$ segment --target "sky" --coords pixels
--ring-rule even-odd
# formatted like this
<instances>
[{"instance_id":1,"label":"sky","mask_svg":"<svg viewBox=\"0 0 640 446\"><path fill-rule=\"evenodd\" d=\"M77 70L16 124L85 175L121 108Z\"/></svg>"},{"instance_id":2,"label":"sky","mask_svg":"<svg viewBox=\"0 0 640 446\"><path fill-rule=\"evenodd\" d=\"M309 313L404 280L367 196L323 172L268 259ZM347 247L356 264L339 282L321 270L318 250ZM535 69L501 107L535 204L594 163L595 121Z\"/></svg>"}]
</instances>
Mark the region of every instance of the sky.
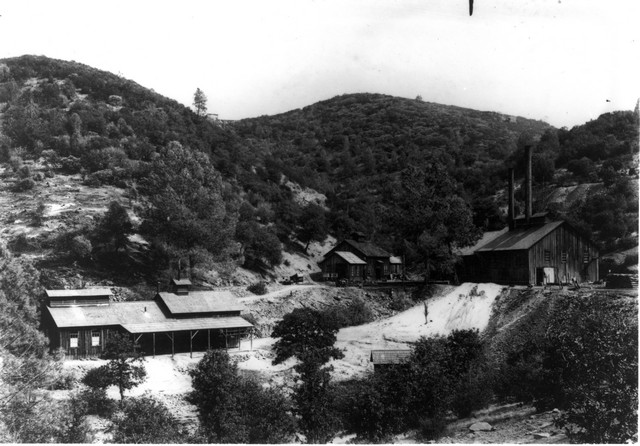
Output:
<instances>
[{"instance_id":1,"label":"sky","mask_svg":"<svg viewBox=\"0 0 640 446\"><path fill-rule=\"evenodd\" d=\"M191 107L196 88L200 88L208 98L208 111L228 120L282 113L342 94L362 92L379 93L452 105L543 120L557 127L579 125L612 110L633 110L640 95L640 0L475 0L473 16L469 16L468 0L188 0L179 1L103 0L0 0L0 58L32 54L79 62L123 76Z\"/></svg>"}]
</instances>

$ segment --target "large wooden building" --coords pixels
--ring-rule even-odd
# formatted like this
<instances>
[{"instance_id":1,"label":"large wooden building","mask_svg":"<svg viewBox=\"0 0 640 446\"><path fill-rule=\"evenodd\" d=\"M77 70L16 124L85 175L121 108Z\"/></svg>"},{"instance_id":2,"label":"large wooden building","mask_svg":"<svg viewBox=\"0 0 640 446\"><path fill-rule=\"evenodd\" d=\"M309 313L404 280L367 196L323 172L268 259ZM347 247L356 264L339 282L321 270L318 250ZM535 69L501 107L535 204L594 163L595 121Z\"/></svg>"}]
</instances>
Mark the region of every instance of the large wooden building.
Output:
<instances>
[{"instance_id":1,"label":"large wooden building","mask_svg":"<svg viewBox=\"0 0 640 446\"><path fill-rule=\"evenodd\" d=\"M400 275L403 271L401 259L392 255L383 249L368 241L365 241L363 235L359 233L354 233L351 239L342 240L333 248L325 254L323 259L319 264L322 270L324 280L339 280L343 279L354 282L388 280Z\"/></svg>"},{"instance_id":2,"label":"large wooden building","mask_svg":"<svg viewBox=\"0 0 640 446\"><path fill-rule=\"evenodd\" d=\"M591 241L581 235L567 223L562 221L549 221L544 214L535 214L531 219L529 224L525 224L524 218L516 218L514 227L492 232L485 233L481 240L474 246L460 251L463 261L458 275L462 281L481 282L490 282L509 285L536 285L568 283L574 279L581 282L594 281L599 280L598 257L598 249Z\"/></svg>"},{"instance_id":3,"label":"large wooden building","mask_svg":"<svg viewBox=\"0 0 640 446\"><path fill-rule=\"evenodd\" d=\"M152 355L220 348L240 347L241 340L251 335L253 325L240 316L242 307L231 293L224 291L189 291L190 281L184 280L173 280L174 292L158 292L153 300L125 302L113 302L110 289L46 290L49 301L44 316L43 324L53 350L61 349L69 356L75 358L100 356L110 335L114 332L127 333L143 353Z\"/></svg>"},{"instance_id":4,"label":"large wooden building","mask_svg":"<svg viewBox=\"0 0 640 446\"><path fill-rule=\"evenodd\" d=\"M574 280L583 282L599 280L598 249L596 245L564 221L551 221L545 212L532 214L531 147L526 147L525 210L524 215L516 218L514 208L514 173L512 168L509 173L508 210L508 227L500 231L488 232L472 247L461 250L462 262L458 276L462 281L489 282L511 285L519 284L530 285L538 285L568 283Z\"/></svg>"}]
</instances>

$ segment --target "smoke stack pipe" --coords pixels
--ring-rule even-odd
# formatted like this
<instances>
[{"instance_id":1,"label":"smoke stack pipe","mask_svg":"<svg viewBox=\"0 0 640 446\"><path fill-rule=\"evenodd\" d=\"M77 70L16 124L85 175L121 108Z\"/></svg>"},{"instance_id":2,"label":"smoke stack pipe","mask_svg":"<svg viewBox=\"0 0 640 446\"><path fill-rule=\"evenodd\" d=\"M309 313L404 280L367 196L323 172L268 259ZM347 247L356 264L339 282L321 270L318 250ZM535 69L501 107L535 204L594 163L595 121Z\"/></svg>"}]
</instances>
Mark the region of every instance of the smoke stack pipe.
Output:
<instances>
[{"instance_id":1,"label":"smoke stack pipe","mask_svg":"<svg viewBox=\"0 0 640 446\"><path fill-rule=\"evenodd\" d=\"M527 225L530 224L532 213L532 146L528 144L525 148L526 165L525 180L526 184L525 211L525 221Z\"/></svg>"},{"instance_id":2,"label":"smoke stack pipe","mask_svg":"<svg viewBox=\"0 0 640 446\"><path fill-rule=\"evenodd\" d=\"M160 281L157 281L157 293L161 292L160 291Z\"/></svg>"},{"instance_id":3,"label":"smoke stack pipe","mask_svg":"<svg viewBox=\"0 0 640 446\"><path fill-rule=\"evenodd\" d=\"M514 190L514 169L509 167L509 175L508 198L508 222L509 230L513 230L515 226L515 213Z\"/></svg>"}]
</instances>

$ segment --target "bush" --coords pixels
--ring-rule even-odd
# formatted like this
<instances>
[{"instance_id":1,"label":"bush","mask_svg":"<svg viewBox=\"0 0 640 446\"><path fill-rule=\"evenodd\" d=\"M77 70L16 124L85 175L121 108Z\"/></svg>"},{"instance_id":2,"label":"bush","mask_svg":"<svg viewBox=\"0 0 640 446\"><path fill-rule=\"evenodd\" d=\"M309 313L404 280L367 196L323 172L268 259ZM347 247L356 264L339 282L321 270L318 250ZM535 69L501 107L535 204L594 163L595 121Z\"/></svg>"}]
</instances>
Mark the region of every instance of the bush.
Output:
<instances>
[{"instance_id":1,"label":"bush","mask_svg":"<svg viewBox=\"0 0 640 446\"><path fill-rule=\"evenodd\" d=\"M71 241L70 247L70 251L73 256L78 259L84 260L85 259L90 258L92 251L92 245L90 241L83 235L79 235L74 237Z\"/></svg>"},{"instance_id":2,"label":"bush","mask_svg":"<svg viewBox=\"0 0 640 446\"><path fill-rule=\"evenodd\" d=\"M433 417L427 417L420 419L419 424L418 433L422 440L431 441L437 440L446 434L447 427L447 422L445 418L441 416L437 416Z\"/></svg>"},{"instance_id":3,"label":"bush","mask_svg":"<svg viewBox=\"0 0 640 446\"><path fill-rule=\"evenodd\" d=\"M60 168L63 173L68 174L76 174L80 172L82 167L81 160L78 158L73 156L69 156L60 159Z\"/></svg>"},{"instance_id":4,"label":"bush","mask_svg":"<svg viewBox=\"0 0 640 446\"><path fill-rule=\"evenodd\" d=\"M414 303L411 299L403 294L395 293L390 303L389 307L391 310L400 312L412 307Z\"/></svg>"},{"instance_id":5,"label":"bush","mask_svg":"<svg viewBox=\"0 0 640 446\"><path fill-rule=\"evenodd\" d=\"M85 402L87 414L97 415L103 417L110 417L116 407L116 402L107 397L106 389L102 388L85 388L81 392L78 398Z\"/></svg>"},{"instance_id":6,"label":"bush","mask_svg":"<svg viewBox=\"0 0 640 446\"><path fill-rule=\"evenodd\" d=\"M148 396L132 398L125 402L121 412L116 413L112 418L113 426L113 442L118 443L141 443L145 444L186 443L185 435L177 419L172 415L164 404Z\"/></svg>"},{"instance_id":7,"label":"bush","mask_svg":"<svg viewBox=\"0 0 640 446\"><path fill-rule=\"evenodd\" d=\"M85 385L93 389L105 389L112 384L112 379L108 375L108 370L105 364L99 367L88 370L85 374L81 381Z\"/></svg>"},{"instance_id":8,"label":"bush","mask_svg":"<svg viewBox=\"0 0 640 446\"><path fill-rule=\"evenodd\" d=\"M30 178L26 178L21 180L20 180L15 183L12 189L15 192L23 192L31 190L35 187L36 184L34 180Z\"/></svg>"},{"instance_id":9,"label":"bush","mask_svg":"<svg viewBox=\"0 0 640 446\"><path fill-rule=\"evenodd\" d=\"M263 282L258 282L249 286L247 289L249 291L256 295L263 295L268 293L267 285Z\"/></svg>"},{"instance_id":10,"label":"bush","mask_svg":"<svg viewBox=\"0 0 640 446\"><path fill-rule=\"evenodd\" d=\"M354 326L364 324L374 320L374 316L372 311L368 304L363 299L355 299L345 307L332 307L324 311L323 313L326 318L333 321L337 327L341 328L350 326Z\"/></svg>"}]
</instances>

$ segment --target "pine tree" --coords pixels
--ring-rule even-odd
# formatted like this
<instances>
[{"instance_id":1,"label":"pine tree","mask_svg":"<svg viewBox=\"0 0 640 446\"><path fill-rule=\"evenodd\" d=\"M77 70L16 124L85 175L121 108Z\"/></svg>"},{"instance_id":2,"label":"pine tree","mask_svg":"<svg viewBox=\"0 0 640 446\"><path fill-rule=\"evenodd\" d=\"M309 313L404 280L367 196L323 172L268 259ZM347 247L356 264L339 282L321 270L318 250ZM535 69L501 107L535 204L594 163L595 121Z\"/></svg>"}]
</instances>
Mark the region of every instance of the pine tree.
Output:
<instances>
[{"instance_id":1,"label":"pine tree","mask_svg":"<svg viewBox=\"0 0 640 446\"><path fill-rule=\"evenodd\" d=\"M203 92L197 87L194 97L193 105L198 116L205 116L207 112L207 98Z\"/></svg>"}]
</instances>

